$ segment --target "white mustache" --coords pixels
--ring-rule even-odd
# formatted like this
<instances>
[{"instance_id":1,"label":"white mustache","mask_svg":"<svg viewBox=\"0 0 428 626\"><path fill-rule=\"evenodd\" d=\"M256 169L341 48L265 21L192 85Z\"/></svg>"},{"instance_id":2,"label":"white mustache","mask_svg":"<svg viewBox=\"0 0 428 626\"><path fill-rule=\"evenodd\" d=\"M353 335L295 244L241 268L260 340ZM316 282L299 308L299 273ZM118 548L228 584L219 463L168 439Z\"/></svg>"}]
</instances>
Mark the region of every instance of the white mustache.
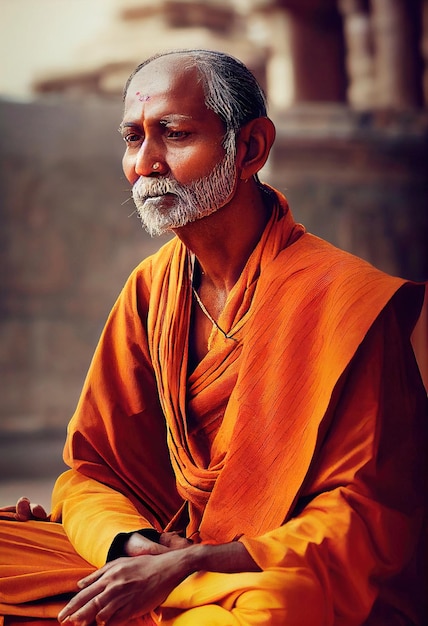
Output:
<instances>
[{"instance_id":1,"label":"white mustache","mask_svg":"<svg viewBox=\"0 0 428 626\"><path fill-rule=\"evenodd\" d=\"M174 179L169 178L145 179L140 177L133 186L132 191L132 195L135 200L143 201L148 198L153 197L161 196L169 193L173 194L180 195L181 187Z\"/></svg>"}]
</instances>

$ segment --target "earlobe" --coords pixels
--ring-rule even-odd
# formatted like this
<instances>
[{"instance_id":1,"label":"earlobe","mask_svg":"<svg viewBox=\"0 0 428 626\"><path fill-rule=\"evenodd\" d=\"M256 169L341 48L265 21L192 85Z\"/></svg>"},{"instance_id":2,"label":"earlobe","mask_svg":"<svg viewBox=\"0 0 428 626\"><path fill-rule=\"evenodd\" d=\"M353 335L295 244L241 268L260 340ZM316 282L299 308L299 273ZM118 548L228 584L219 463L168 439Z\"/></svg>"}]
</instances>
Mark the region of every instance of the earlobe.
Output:
<instances>
[{"instance_id":1,"label":"earlobe","mask_svg":"<svg viewBox=\"0 0 428 626\"><path fill-rule=\"evenodd\" d=\"M239 131L237 139L237 167L240 174L240 179L245 180L250 178L260 170L264 165L268 157L275 138L275 128L273 123L268 117L261 117L250 121Z\"/></svg>"}]
</instances>

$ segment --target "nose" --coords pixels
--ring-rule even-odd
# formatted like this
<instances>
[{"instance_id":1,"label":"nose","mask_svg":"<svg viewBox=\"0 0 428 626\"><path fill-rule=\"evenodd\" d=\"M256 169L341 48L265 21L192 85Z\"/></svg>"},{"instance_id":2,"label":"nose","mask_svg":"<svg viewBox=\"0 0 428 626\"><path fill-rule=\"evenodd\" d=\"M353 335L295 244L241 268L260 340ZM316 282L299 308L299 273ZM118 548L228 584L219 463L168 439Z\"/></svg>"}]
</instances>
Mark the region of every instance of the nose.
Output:
<instances>
[{"instance_id":1,"label":"nose","mask_svg":"<svg viewBox=\"0 0 428 626\"><path fill-rule=\"evenodd\" d=\"M136 156L134 167L136 175L145 177L163 175L167 174L168 168L167 163L155 146L151 145L145 140L140 147Z\"/></svg>"}]
</instances>

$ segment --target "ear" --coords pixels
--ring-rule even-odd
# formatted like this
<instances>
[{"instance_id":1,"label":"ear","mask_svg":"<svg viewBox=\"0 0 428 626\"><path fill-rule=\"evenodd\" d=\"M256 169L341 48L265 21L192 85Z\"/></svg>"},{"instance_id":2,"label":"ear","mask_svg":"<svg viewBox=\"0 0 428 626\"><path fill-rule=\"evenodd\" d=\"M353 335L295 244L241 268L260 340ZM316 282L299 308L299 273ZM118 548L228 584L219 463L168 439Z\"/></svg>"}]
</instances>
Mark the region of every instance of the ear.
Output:
<instances>
[{"instance_id":1,"label":"ear","mask_svg":"<svg viewBox=\"0 0 428 626\"><path fill-rule=\"evenodd\" d=\"M268 157L273 143L275 139L275 128L273 123L268 117L261 117L250 121L244 126L240 130L237 136L237 158L236 163L240 178L244 180L249 179L263 167Z\"/></svg>"}]
</instances>

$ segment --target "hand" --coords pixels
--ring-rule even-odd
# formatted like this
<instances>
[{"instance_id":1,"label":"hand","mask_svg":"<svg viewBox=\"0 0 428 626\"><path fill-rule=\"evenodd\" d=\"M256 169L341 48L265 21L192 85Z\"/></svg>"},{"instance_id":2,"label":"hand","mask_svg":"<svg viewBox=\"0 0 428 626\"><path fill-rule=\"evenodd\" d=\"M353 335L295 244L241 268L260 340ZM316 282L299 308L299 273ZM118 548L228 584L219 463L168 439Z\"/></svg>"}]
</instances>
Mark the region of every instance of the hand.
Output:
<instances>
[{"instance_id":1,"label":"hand","mask_svg":"<svg viewBox=\"0 0 428 626\"><path fill-rule=\"evenodd\" d=\"M84 626L95 623L111 626L118 626L147 613L161 604L176 585L190 573L187 562L184 556L190 549L173 551L165 548L166 552L157 555L149 554L128 558L120 558L107 564L78 583L80 591L57 616L61 624L77 624Z\"/></svg>"},{"instance_id":2,"label":"hand","mask_svg":"<svg viewBox=\"0 0 428 626\"><path fill-rule=\"evenodd\" d=\"M189 547L193 544L192 540L186 538L181 536L178 532L174 531L166 532L161 534L159 541L160 544L167 547L171 550L175 550Z\"/></svg>"},{"instance_id":3,"label":"hand","mask_svg":"<svg viewBox=\"0 0 428 626\"><path fill-rule=\"evenodd\" d=\"M108 564L79 582L78 586L81 590L58 615L58 620L64 624L76 624L84 626L95 623L111 626L119 626L134 618L139 617L158 607L176 586L190 574L199 570L222 572L228 573L260 570L241 542L216 545L193 545L174 533L164 533L164 541L172 543L185 542L186 547L174 549L152 542L135 532L128 541L128 549L143 549L147 552L139 556L120 558Z\"/></svg>"},{"instance_id":4,"label":"hand","mask_svg":"<svg viewBox=\"0 0 428 626\"><path fill-rule=\"evenodd\" d=\"M0 512L9 512L14 513L14 516L17 521L28 521L33 520L44 521L48 519L48 515L43 507L39 504L35 503L31 503L27 497L21 497L15 505L0 508Z\"/></svg>"},{"instance_id":5,"label":"hand","mask_svg":"<svg viewBox=\"0 0 428 626\"><path fill-rule=\"evenodd\" d=\"M152 555L161 554L171 550L175 550L188 547L192 545L191 541L182 537L177 532L165 532L160 535L159 543L154 542L143 536L138 533L133 533L125 544L124 551L127 556L131 556Z\"/></svg>"}]
</instances>

